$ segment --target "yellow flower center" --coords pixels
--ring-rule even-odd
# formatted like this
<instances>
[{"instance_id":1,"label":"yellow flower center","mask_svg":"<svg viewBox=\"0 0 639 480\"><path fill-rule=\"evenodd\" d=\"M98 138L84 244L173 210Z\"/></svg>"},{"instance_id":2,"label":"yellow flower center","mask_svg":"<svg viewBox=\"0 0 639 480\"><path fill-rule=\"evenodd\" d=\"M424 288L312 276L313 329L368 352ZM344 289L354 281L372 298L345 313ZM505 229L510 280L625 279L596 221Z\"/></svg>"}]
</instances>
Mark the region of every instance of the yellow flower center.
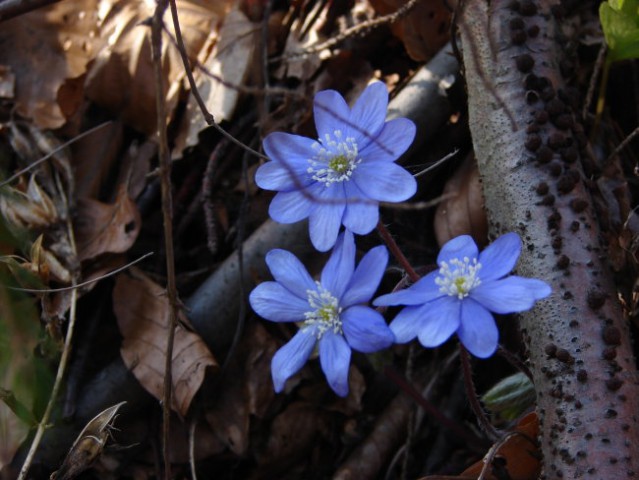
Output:
<instances>
[{"instance_id":1,"label":"yellow flower center","mask_svg":"<svg viewBox=\"0 0 639 480\"><path fill-rule=\"evenodd\" d=\"M353 137L342 138L342 132L339 130L335 130L332 136L327 133L321 141L313 143L313 148L316 152L315 156L308 160L309 164L307 172L313 180L323 183L327 187L337 182L348 181L357 167L361 160L358 156L358 147Z\"/></svg>"},{"instance_id":2,"label":"yellow flower center","mask_svg":"<svg viewBox=\"0 0 639 480\"><path fill-rule=\"evenodd\" d=\"M477 262L476 257L471 261L467 256L462 259L453 259L448 262L441 262L439 274L435 279L435 283L440 287L440 292L451 296L455 296L461 299L465 298L470 292L474 288L481 284L478 272L481 268L481 264Z\"/></svg>"},{"instance_id":3,"label":"yellow flower center","mask_svg":"<svg viewBox=\"0 0 639 480\"><path fill-rule=\"evenodd\" d=\"M311 310L305 313L305 320L302 328L313 328L318 340L321 338L326 331L331 330L336 334L342 334L342 323L340 316L342 309L338 304L338 300L318 282L316 282L317 290L307 290L307 299Z\"/></svg>"}]
</instances>

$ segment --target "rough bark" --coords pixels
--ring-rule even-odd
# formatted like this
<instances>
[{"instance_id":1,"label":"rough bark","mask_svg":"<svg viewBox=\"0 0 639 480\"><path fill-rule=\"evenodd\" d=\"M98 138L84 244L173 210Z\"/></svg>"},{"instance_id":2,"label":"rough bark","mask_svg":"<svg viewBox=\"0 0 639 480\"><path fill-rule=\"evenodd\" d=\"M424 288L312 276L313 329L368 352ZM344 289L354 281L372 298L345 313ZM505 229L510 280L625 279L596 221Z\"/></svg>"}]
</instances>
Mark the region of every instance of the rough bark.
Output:
<instances>
[{"instance_id":1,"label":"rough bark","mask_svg":"<svg viewBox=\"0 0 639 480\"><path fill-rule=\"evenodd\" d=\"M557 1L469 0L460 14L460 27L469 100L470 128L482 178L491 231L494 235L514 230L522 236L524 248L518 267L518 274L547 280L553 287L552 297L539 303L533 310L521 315L521 325L535 382L544 464L544 478L580 478L618 479L639 475L639 457L634 450L639 443L637 419L639 396L636 365L632 352L628 326L623 316L603 247L590 193L585 186L582 162L587 154L587 147L576 110L568 97L565 82L570 72L560 72L559 63L566 51L566 40L555 17ZM539 28L537 36L529 35L533 25Z\"/></svg>"}]
</instances>

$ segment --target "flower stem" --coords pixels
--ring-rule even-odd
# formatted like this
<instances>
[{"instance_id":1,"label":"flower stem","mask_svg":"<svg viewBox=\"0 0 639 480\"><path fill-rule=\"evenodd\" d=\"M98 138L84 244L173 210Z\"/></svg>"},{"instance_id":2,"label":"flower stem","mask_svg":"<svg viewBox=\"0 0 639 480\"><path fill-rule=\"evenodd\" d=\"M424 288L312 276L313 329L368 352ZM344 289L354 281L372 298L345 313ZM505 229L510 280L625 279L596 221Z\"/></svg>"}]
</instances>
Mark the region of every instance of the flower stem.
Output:
<instances>
[{"instance_id":1,"label":"flower stem","mask_svg":"<svg viewBox=\"0 0 639 480\"><path fill-rule=\"evenodd\" d=\"M479 401L473 380L469 354L465 347L460 342L460 358L464 382L469 403L478 420L481 427L494 441L502 437L502 433L491 424Z\"/></svg>"},{"instance_id":2,"label":"flower stem","mask_svg":"<svg viewBox=\"0 0 639 480\"><path fill-rule=\"evenodd\" d=\"M528 367L515 355L511 352L507 350L500 345L498 348L497 353L510 363L510 364L523 373L533 382L533 377L532 373Z\"/></svg>"},{"instance_id":3,"label":"flower stem","mask_svg":"<svg viewBox=\"0 0 639 480\"><path fill-rule=\"evenodd\" d=\"M377 228L380 235L388 247L399 263L404 269L413 283L418 281L420 277L416 272L407 259L397 244L388 230L380 220L378 223Z\"/></svg>"},{"instance_id":4,"label":"flower stem","mask_svg":"<svg viewBox=\"0 0 639 480\"><path fill-rule=\"evenodd\" d=\"M467 430L443 413L417 390L412 384L407 381L405 377L398 373L391 367L384 368L384 374L404 392L414 400L431 418L437 422L454 436L463 440L468 445L479 450L486 449L483 440L478 438L471 432Z\"/></svg>"}]
</instances>

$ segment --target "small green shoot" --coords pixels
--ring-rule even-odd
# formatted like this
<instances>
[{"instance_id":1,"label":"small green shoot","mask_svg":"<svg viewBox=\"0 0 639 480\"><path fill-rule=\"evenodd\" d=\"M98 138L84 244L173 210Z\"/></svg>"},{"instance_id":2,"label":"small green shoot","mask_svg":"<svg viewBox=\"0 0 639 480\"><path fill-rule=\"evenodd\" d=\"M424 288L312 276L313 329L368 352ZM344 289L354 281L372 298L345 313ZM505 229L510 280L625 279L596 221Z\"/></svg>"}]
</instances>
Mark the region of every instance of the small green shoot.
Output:
<instances>
[{"instance_id":1,"label":"small green shoot","mask_svg":"<svg viewBox=\"0 0 639 480\"><path fill-rule=\"evenodd\" d=\"M535 404L535 393L534 386L528 377L522 373L517 373L503 379L492 387L482 396L482 400L486 407L492 412L498 415L499 419L506 421L512 421L518 418Z\"/></svg>"}]
</instances>

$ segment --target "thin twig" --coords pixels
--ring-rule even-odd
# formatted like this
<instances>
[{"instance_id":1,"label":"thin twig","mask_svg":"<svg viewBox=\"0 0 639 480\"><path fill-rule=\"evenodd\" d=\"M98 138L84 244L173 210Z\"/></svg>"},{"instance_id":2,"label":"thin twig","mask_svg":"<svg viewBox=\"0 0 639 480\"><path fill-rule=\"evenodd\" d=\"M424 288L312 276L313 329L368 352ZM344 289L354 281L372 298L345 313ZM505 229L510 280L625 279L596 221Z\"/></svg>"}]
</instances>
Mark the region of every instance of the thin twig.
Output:
<instances>
[{"instance_id":1,"label":"thin twig","mask_svg":"<svg viewBox=\"0 0 639 480\"><path fill-rule=\"evenodd\" d=\"M171 480L171 469L169 449L170 425L170 416L172 400L172 358L175 329L177 325L178 307L178 298L175 275L175 267L172 224L171 161L167 138L166 111L162 62L162 42L163 16L167 6L167 0L159 0L154 13L151 31L152 41L152 55L156 95L156 104L157 126L159 138L159 169L161 182L163 222L166 258L167 282L167 295L169 303L169 323L165 362L165 370L163 396L163 428L162 432L163 444L164 475L166 480Z\"/></svg>"},{"instance_id":2,"label":"thin twig","mask_svg":"<svg viewBox=\"0 0 639 480\"><path fill-rule=\"evenodd\" d=\"M599 50L597 58L591 76L587 93L585 98L584 105L582 112L582 119L586 120L593 98L595 89L597 84L597 80L604 66L605 59L607 50L607 46L605 40L601 46Z\"/></svg>"},{"instance_id":3,"label":"thin twig","mask_svg":"<svg viewBox=\"0 0 639 480\"><path fill-rule=\"evenodd\" d=\"M615 149L609 157L605 160L603 165L606 166L610 164L614 159L614 157L620 153L639 133L639 127L638 127L626 137Z\"/></svg>"},{"instance_id":4,"label":"thin twig","mask_svg":"<svg viewBox=\"0 0 639 480\"><path fill-rule=\"evenodd\" d=\"M107 121L80 134L59 146L44 156L29 165L8 178L0 182L0 187L7 185L25 173L44 162L63 149L77 141L112 123L111 121Z\"/></svg>"},{"instance_id":5,"label":"thin twig","mask_svg":"<svg viewBox=\"0 0 639 480\"><path fill-rule=\"evenodd\" d=\"M208 110L198 90L192 71L184 43L179 22L177 9L175 0L169 0L172 17L176 38L177 45L192 93L204 117L206 123L214 128L227 139L259 158L268 159L266 156L252 149L231 135L223 129L216 123L213 115Z\"/></svg>"},{"instance_id":6,"label":"thin twig","mask_svg":"<svg viewBox=\"0 0 639 480\"><path fill-rule=\"evenodd\" d=\"M407 211L426 210L434 207L446 200L457 197L459 194L456 192L450 192L441 195L429 201L411 202L392 203L388 202L380 202L379 206L384 208L396 210Z\"/></svg>"},{"instance_id":7,"label":"thin twig","mask_svg":"<svg viewBox=\"0 0 639 480\"><path fill-rule=\"evenodd\" d=\"M413 175L414 178L417 178L435 169L447 161L455 156L459 153L459 149L455 149L454 151L446 155L442 158L435 162L434 164L427 167L423 170Z\"/></svg>"},{"instance_id":8,"label":"thin twig","mask_svg":"<svg viewBox=\"0 0 639 480\"><path fill-rule=\"evenodd\" d=\"M420 278L395 241L390 233L380 219L377 226L378 231L391 252L400 264L405 270L412 282L417 282Z\"/></svg>"},{"instance_id":9,"label":"thin twig","mask_svg":"<svg viewBox=\"0 0 639 480\"><path fill-rule=\"evenodd\" d=\"M415 438L416 412L414 407L409 413L407 429L407 436L404 445L405 454L403 458L401 474L400 480L407 480L410 466L410 455L414 444ZM410 343L407 360L405 368L405 374L407 381L412 385L414 381L415 365L415 360L417 353L417 348L415 342Z\"/></svg>"},{"instance_id":10,"label":"thin twig","mask_svg":"<svg viewBox=\"0 0 639 480\"><path fill-rule=\"evenodd\" d=\"M485 432L494 440L496 440L502 437L502 433L493 426L488 419L481 405L480 405L472 376L469 354L465 347L460 342L459 346L460 350L460 358L464 382L469 403L473 411L477 417L480 425Z\"/></svg>"},{"instance_id":11,"label":"thin twig","mask_svg":"<svg viewBox=\"0 0 639 480\"><path fill-rule=\"evenodd\" d=\"M69 312L69 321L64 345L50 397L43 415L39 423L34 437L24 462L19 473L18 480L24 480L26 477L45 430L47 428L53 408L64 378L71 353L71 347L76 319L77 296L78 290L74 288L71 292L71 298ZM69 218L66 224L70 247L74 255L76 255L76 247L75 238L72 225ZM75 282L75 278L71 281Z\"/></svg>"},{"instance_id":12,"label":"thin twig","mask_svg":"<svg viewBox=\"0 0 639 480\"><path fill-rule=\"evenodd\" d=\"M611 67L611 63L607 57L603 67L601 80L599 86L599 91L596 103L594 123L589 135L590 143L596 143L593 141L597 138L602 117L605 105L607 86Z\"/></svg>"},{"instance_id":13,"label":"thin twig","mask_svg":"<svg viewBox=\"0 0 639 480\"><path fill-rule=\"evenodd\" d=\"M190 422L189 429L189 435L188 439L189 445L189 461L191 473L191 480L197 480L196 468L195 461L195 432L197 424L196 419L192 418Z\"/></svg>"},{"instance_id":14,"label":"thin twig","mask_svg":"<svg viewBox=\"0 0 639 480\"><path fill-rule=\"evenodd\" d=\"M239 285L239 306L238 319L231 345L222 366L223 372L227 368L234 354L239 343L246 319L246 299L247 297L244 279L244 243L246 216L250 201L248 171L248 156L245 151L242 161L242 180L244 184L244 195L240 207L240 211L238 221L237 249L239 276L240 280Z\"/></svg>"},{"instance_id":15,"label":"thin twig","mask_svg":"<svg viewBox=\"0 0 639 480\"><path fill-rule=\"evenodd\" d=\"M97 282L121 272L140 262L153 254L153 251L146 254L127 264L112 271L93 279L66 287L43 289L32 289L16 287L6 286L6 288L17 291L32 293L52 293L63 292L71 290L76 290L83 287Z\"/></svg>"},{"instance_id":16,"label":"thin twig","mask_svg":"<svg viewBox=\"0 0 639 480\"><path fill-rule=\"evenodd\" d=\"M43 7L57 3L61 0L4 0L0 2L0 22L7 20Z\"/></svg>"},{"instance_id":17,"label":"thin twig","mask_svg":"<svg viewBox=\"0 0 639 480\"><path fill-rule=\"evenodd\" d=\"M409 13L410 11L420 0L410 0L393 13L369 20L353 26L324 42L310 47L300 52L296 52L292 54L272 59L271 62L279 61L283 58L287 60L303 57L320 52L324 50L329 49L349 38L367 33L374 29L387 24L392 24Z\"/></svg>"},{"instance_id":18,"label":"thin twig","mask_svg":"<svg viewBox=\"0 0 639 480\"><path fill-rule=\"evenodd\" d=\"M483 480L488 472L488 468L491 466L494 459L499 452L499 451L512 437L517 436L521 436L525 439L530 442L534 450L540 448L536 441L529 436L521 432L517 431L513 431L505 435L497 442L491 447L486 455L483 460L482 460L484 464L481 471L479 477L478 475L477 480Z\"/></svg>"},{"instance_id":19,"label":"thin twig","mask_svg":"<svg viewBox=\"0 0 639 480\"><path fill-rule=\"evenodd\" d=\"M532 373L525 363L521 361L518 357L508 350L499 345L498 348L497 353L510 363L512 365L527 376L532 382L534 380Z\"/></svg>"},{"instance_id":20,"label":"thin twig","mask_svg":"<svg viewBox=\"0 0 639 480\"><path fill-rule=\"evenodd\" d=\"M71 352L71 341L73 336L76 318L76 312L77 290L71 291L71 301L69 313L69 323L62 353L55 380L47 406L38 426L27 455L18 477L18 480L24 480L27 474L48 423L66 371Z\"/></svg>"},{"instance_id":21,"label":"thin twig","mask_svg":"<svg viewBox=\"0 0 639 480\"><path fill-rule=\"evenodd\" d=\"M402 391L412 397L427 414L441 425L448 430L450 434L464 441L469 445L483 447L481 440L449 418L431 403L404 378L390 367L384 370L385 375L392 381L402 389Z\"/></svg>"}]
</instances>

